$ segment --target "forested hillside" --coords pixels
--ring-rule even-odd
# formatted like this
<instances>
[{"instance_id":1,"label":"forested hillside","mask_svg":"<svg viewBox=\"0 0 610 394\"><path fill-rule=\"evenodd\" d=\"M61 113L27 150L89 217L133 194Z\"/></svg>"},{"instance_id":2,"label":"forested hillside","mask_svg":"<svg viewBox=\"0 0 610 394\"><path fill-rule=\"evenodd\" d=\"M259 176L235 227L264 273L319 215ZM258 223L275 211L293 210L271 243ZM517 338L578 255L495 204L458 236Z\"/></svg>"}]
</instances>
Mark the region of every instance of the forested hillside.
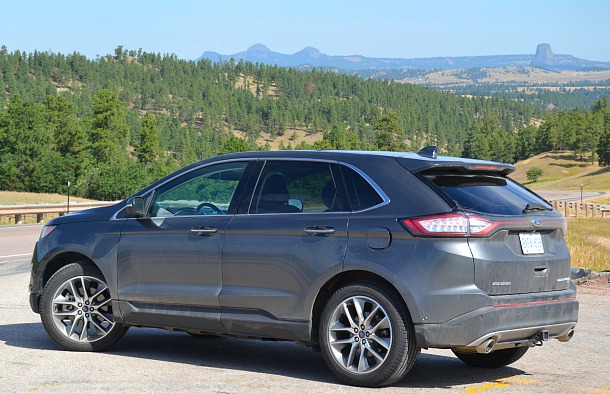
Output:
<instances>
[{"instance_id":1,"label":"forested hillside","mask_svg":"<svg viewBox=\"0 0 610 394\"><path fill-rule=\"evenodd\" d=\"M0 55L0 189L41 192L65 192L67 181L71 181L78 195L100 199L117 199L181 166L211 155L228 151L266 148L254 144L261 132L269 133L273 137L300 130L310 133L324 133L324 138L313 146L294 140L292 148L392 149L416 150L427 144L436 144L449 154L481 155L473 149L480 132L491 139L492 147L502 143L503 150L491 149L490 158L512 162L525 151L519 136L532 119L542 119L542 109L517 101L488 98L467 98L412 85L366 79L315 70L304 71L240 62L213 63L206 60L198 62L179 60L176 56L125 50L118 46L113 54L91 60L77 53L65 55L45 52L24 53L1 47ZM239 131L247 140L233 137L232 131Z\"/></svg>"}]
</instances>

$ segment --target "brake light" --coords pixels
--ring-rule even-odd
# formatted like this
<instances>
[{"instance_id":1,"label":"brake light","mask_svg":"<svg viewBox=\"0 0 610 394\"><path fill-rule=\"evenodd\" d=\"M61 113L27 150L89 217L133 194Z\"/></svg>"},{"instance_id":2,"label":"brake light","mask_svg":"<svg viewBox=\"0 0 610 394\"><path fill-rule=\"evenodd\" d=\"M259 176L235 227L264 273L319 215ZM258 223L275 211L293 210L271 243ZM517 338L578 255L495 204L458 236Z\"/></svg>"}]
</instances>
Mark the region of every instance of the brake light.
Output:
<instances>
[{"instance_id":1,"label":"brake light","mask_svg":"<svg viewBox=\"0 0 610 394\"><path fill-rule=\"evenodd\" d=\"M490 233L496 226L495 222L473 215L466 215L451 213L453 214L446 214L436 215L418 218L404 219L400 222L414 235L419 236L448 236L452 237L479 236L484 236Z\"/></svg>"}]
</instances>

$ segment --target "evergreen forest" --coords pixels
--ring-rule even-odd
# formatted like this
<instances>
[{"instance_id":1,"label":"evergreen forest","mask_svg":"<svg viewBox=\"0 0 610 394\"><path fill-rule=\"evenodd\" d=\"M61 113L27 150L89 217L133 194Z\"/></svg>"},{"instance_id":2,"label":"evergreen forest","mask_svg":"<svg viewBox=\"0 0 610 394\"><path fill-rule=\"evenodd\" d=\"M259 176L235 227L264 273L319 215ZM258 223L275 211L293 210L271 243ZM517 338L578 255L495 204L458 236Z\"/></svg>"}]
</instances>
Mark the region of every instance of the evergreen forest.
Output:
<instances>
[{"instance_id":1,"label":"evergreen forest","mask_svg":"<svg viewBox=\"0 0 610 394\"><path fill-rule=\"evenodd\" d=\"M175 55L128 50L119 45L112 54L91 59L79 54L9 52L4 45L0 50L0 190L65 193L70 180L77 195L100 200L120 200L153 181L185 165L216 154L270 148L257 142L262 132L275 138L298 130L324 136L312 145L296 139L283 149L352 149L416 151L427 145L438 145L443 154L512 162L549 150L562 149L574 150L588 160L598 160L601 165L610 165L610 111L607 98L597 100L591 108L549 111L523 101L493 97L464 97L423 87L386 80L374 80L322 70L304 70L233 61L215 63L205 60L197 62L178 59Z\"/></svg>"}]
</instances>

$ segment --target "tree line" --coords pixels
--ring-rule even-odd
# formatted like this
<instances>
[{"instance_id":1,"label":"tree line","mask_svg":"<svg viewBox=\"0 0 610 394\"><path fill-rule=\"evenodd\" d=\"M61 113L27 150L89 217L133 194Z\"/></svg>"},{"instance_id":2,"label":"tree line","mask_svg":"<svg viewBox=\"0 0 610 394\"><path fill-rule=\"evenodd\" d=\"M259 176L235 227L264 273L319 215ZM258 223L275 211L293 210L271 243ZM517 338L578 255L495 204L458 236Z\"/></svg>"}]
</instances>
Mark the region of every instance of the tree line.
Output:
<instances>
[{"instance_id":1,"label":"tree line","mask_svg":"<svg viewBox=\"0 0 610 394\"><path fill-rule=\"evenodd\" d=\"M603 166L610 165L610 108L608 104L608 98L604 97L594 103L590 110L583 110L579 109L550 111L544 114L539 124L531 123L519 129L515 132L504 132L495 119L475 125L468 131L463 147L462 155L466 157L513 163L517 161L526 159L543 152L559 150L569 150L575 152L581 159L588 158L593 162L597 159L598 163Z\"/></svg>"},{"instance_id":2,"label":"tree line","mask_svg":"<svg viewBox=\"0 0 610 394\"><path fill-rule=\"evenodd\" d=\"M430 144L439 145L443 151L453 155L464 154L484 158L485 153L474 150L480 132L491 138L487 143L508 145L502 161L514 162L525 150L518 137L533 118L543 118L544 110L519 101L480 97L466 98L413 85L373 80L314 69L307 71L231 60L221 63L184 61L173 55L127 50L120 46L110 55L89 59L77 53L65 55L47 52L10 52L3 46L0 51L0 190L65 193L67 181L71 181L78 196L108 200L123 198L144 185L182 166L215 154L239 150L268 149L254 143L263 131L275 137L295 129L324 134L323 139L312 145L297 142L284 148L376 149L415 150ZM242 131L246 139L233 137L232 130Z\"/></svg>"}]
</instances>

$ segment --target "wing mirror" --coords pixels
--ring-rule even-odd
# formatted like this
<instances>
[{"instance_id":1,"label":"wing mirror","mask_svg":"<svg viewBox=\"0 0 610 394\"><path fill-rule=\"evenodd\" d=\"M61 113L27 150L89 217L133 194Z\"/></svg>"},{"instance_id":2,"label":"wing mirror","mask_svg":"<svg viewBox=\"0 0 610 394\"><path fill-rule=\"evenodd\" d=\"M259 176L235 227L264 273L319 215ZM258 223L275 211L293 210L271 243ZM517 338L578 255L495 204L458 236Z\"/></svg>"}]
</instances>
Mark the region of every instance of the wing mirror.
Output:
<instances>
[{"instance_id":1,"label":"wing mirror","mask_svg":"<svg viewBox=\"0 0 610 394\"><path fill-rule=\"evenodd\" d=\"M132 197L127 200L125 208L129 216L136 217L141 217L145 216L145 201L144 197Z\"/></svg>"}]
</instances>

